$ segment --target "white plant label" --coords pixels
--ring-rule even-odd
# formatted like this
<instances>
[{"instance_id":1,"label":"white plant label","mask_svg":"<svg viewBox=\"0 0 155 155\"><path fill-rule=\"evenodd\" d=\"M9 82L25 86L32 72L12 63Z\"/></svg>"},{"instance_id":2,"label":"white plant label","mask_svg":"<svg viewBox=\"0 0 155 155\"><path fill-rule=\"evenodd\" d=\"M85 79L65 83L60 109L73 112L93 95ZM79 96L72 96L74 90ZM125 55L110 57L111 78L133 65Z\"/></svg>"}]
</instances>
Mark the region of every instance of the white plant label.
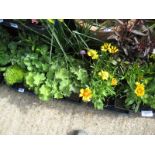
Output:
<instances>
[{"instance_id":1,"label":"white plant label","mask_svg":"<svg viewBox=\"0 0 155 155\"><path fill-rule=\"evenodd\" d=\"M141 111L141 116L144 117L153 117L154 116L153 111Z\"/></svg>"},{"instance_id":2,"label":"white plant label","mask_svg":"<svg viewBox=\"0 0 155 155\"><path fill-rule=\"evenodd\" d=\"M110 28L106 28L102 31L105 32L111 32L113 30Z\"/></svg>"},{"instance_id":3,"label":"white plant label","mask_svg":"<svg viewBox=\"0 0 155 155\"><path fill-rule=\"evenodd\" d=\"M10 23L10 26L14 28L18 28L18 25L14 23Z\"/></svg>"},{"instance_id":4,"label":"white plant label","mask_svg":"<svg viewBox=\"0 0 155 155\"><path fill-rule=\"evenodd\" d=\"M18 92L23 93L24 93L25 89L23 88L18 88Z\"/></svg>"}]
</instances>

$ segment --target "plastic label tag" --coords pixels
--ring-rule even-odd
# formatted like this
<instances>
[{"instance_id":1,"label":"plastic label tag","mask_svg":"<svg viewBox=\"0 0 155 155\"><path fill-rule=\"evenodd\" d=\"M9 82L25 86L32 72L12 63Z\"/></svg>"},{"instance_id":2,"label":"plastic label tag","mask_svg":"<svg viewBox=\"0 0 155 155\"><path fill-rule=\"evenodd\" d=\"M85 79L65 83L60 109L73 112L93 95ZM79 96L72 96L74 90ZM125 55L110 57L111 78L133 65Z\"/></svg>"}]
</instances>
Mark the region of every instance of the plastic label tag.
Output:
<instances>
[{"instance_id":1,"label":"plastic label tag","mask_svg":"<svg viewBox=\"0 0 155 155\"><path fill-rule=\"evenodd\" d=\"M141 111L141 116L144 117L153 117L154 116L153 111Z\"/></svg>"},{"instance_id":2,"label":"plastic label tag","mask_svg":"<svg viewBox=\"0 0 155 155\"><path fill-rule=\"evenodd\" d=\"M105 32L111 32L113 30L110 28L106 28L102 31Z\"/></svg>"},{"instance_id":3,"label":"plastic label tag","mask_svg":"<svg viewBox=\"0 0 155 155\"><path fill-rule=\"evenodd\" d=\"M24 93L25 89L23 88L18 88L18 92L23 93Z\"/></svg>"},{"instance_id":4,"label":"plastic label tag","mask_svg":"<svg viewBox=\"0 0 155 155\"><path fill-rule=\"evenodd\" d=\"M17 28L18 30L18 25L14 23L10 23L10 26L14 28Z\"/></svg>"},{"instance_id":5,"label":"plastic label tag","mask_svg":"<svg viewBox=\"0 0 155 155\"><path fill-rule=\"evenodd\" d=\"M0 23L4 22L3 21L3 19L0 19Z\"/></svg>"}]
</instances>

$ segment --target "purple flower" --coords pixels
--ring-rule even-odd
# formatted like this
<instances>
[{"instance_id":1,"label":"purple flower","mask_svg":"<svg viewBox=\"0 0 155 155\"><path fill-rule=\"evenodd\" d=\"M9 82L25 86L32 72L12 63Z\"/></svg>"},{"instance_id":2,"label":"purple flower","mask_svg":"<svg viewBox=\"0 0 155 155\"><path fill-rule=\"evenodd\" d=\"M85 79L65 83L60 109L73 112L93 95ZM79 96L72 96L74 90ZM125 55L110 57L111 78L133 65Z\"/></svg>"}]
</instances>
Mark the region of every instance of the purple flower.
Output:
<instances>
[{"instance_id":1,"label":"purple flower","mask_svg":"<svg viewBox=\"0 0 155 155\"><path fill-rule=\"evenodd\" d=\"M80 53L81 55L85 55L86 53L86 51L85 50L81 50Z\"/></svg>"}]
</instances>

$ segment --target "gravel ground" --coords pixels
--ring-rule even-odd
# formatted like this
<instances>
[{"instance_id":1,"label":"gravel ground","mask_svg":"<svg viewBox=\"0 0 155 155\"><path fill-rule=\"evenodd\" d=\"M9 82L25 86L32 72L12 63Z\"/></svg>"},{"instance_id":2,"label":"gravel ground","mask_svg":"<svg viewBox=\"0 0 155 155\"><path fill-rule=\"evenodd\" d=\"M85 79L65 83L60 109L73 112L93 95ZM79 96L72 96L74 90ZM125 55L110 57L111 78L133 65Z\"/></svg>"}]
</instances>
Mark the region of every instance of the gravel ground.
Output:
<instances>
[{"instance_id":1,"label":"gravel ground","mask_svg":"<svg viewBox=\"0 0 155 155\"><path fill-rule=\"evenodd\" d=\"M111 134L111 135L115 134L119 135L126 134L134 134L138 135L147 134L155 134L155 118L144 118L133 115L129 115L111 112L109 111L98 111L84 105L81 106L64 101L55 101L45 102L39 101L37 97L29 94L24 94L16 92L12 89L11 89L4 85L0 85L0 134L17 134L28 135L33 134L37 135L44 134L61 135L65 135L71 131L78 129L82 129L92 135L104 134Z\"/></svg>"}]
</instances>

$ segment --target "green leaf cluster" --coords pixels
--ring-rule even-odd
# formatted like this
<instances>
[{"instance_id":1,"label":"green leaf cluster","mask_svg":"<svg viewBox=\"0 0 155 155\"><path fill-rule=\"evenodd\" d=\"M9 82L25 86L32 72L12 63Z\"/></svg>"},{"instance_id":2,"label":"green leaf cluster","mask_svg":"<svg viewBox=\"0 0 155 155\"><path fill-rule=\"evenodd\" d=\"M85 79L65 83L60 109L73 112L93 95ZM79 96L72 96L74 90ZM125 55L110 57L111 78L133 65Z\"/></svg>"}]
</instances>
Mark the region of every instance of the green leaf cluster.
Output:
<instances>
[{"instance_id":1,"label":"green leaf cluster","mask_svg":"<svg viewBox=\"0 0 155 155\"><path fill-rule=\"evenodd\" d=\"M88 74L86 70L83 66L82 68L82 62L80 65L80 62L73 58L68 56L68 60L66 63L65 59L60 58L64 56L58 54L52 55L51 61L48 60L48 61L44 59L43 56L38 53L34 52L36 53L29 53L23 60L25 67L28 71L28 72L25 77L25 83L28 88L35 91L35 92L39 97L40 99L44 100L48 100L51 98L55 98L57 99L69 96L74 92L75 93L79 93L79 89L84 85L85 85L88 80Z\"/></svg>"},{"instance_id":2,"label":"green leaf cluster","mask_svg":"<svg viewBox=\"0 0 155 155\"><path fill-rule=\"evenodd\" d=\"M23 69L18 66L11 66L7 68L4 74L4 78L6 83L9 85L13 85L17 83L22 83L24 79L24 75L25 73Z\"/></svg>"},{"instance_id":3,"label":"green leaf cluster","mask_svg":"<svg viewBox=\"0 0 155 155\"><path fill-rule=\"evenodd\" d=\"M6 66L6 65L10 63L10 56L8 50L8 45L10 37L9 33L3 28L0 26L0 67Z\"/></svg>"},{"instance_id":4,"label":"green leaf cluster","mask_svg":"<svg viewBox=\"0 0 155 155\"><path fill-rule=\"evenodd\" d=\"M138 111L140 106L143 105L147 105L153 108L155 107L155 101L154 103L155 97L155 81L153 77L155 76L154 68L151 63L146 63L142 65L141 65L137 62L138 63L134 63L134 65L129 67L127 72L126 73L125 78L127 82L127 83L124 88L124 94L126 94L126 101L125 99L126 107L127 107L134 110L136 112ZM144 96L139 97L135 95L136 82L139 82L144 84L145 88L145 92Z\"/></svg>"}]
</instances>

